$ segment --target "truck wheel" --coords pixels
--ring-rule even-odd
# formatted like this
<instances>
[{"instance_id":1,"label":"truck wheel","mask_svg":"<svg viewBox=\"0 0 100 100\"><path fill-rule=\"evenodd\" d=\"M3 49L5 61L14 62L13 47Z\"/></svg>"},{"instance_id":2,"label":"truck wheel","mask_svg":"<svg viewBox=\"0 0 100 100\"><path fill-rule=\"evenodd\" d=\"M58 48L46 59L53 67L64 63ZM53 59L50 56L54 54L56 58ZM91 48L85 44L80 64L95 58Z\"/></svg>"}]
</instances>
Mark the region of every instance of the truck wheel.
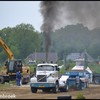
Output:
<instances>
[{"instance_id":1,"label":"truck wheel","mask_svg":"<svg viewBox=\"0 0 100 100\"><path fill-rule=\"evenodd\" d=\"M22 84L27 84L28 83L27 78L22 78Z\"/></svg>"},{"instance_id":2,"label":"truck wheel","mask_svg":"<svg viewBox=\"0 0 100 100\"><path fill-rule=\"evenodd\" d=\"M56 85L53 89L52 88L53 93L57 93L59 90L59 86L57 82Z\"/></svg>"},{"instance_id":3,"label":"truck wheel","mask_svg":"<svg viewBox=\"0 0 100 100\"><path fill-rule=\"evenodd\" d=\"M4 79L1 75L0 77L0 84L3 84L4 83Z\"/></svg>"},{"instance_id":4,"label":"truck wheel","mask_svg":"<svg viewBox=\"0 0 100 100\"><path fill-rule=\"evenodd\" d=\"M95 84L100 84L100 79L99 78L95 78L94 81Z\"/></svg>"},{"instance_id":5,"label":"truck wheel","mask_svg":"<svg viewBox=\"0 0 100 100\"><path fill-rule=\"evenodd\" d=\"M37 88L35 88L31 87L31 91L32 93L36 93L37 92Z\"/></svg>"}]
</instances>

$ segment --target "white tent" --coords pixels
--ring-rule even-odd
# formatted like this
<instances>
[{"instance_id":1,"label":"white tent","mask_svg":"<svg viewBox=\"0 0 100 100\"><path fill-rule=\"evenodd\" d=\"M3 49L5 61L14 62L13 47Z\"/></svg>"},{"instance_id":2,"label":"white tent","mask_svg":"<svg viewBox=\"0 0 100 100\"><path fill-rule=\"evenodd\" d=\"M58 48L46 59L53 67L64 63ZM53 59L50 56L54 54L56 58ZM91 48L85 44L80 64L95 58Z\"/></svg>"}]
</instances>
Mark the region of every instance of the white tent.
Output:
<instances>
[{"instance_id":1,"label":"white tent","mask_svg":"<svg viewBox=\"0 0 100 100\"><path fill-rule=\"evenodd\" d=\"M89 83L92 83L92 72L88 66L85 70L88 72L89 78Z\"/></svg>"},{"instance_id":2,"label":"white tent","mask_svg":"<svg viewBox=\"0 0 100 100\"><path fill-rule=\"evenodd\" d=\"M85 70L89 72L89 73L93 73L92 72L88 66Z\"/></svg>"},{"instance_id":3,"label":"white tent","mask_svg":"<svg viewBox=\"0 0 100 100\"><path fill-rule=\"evenodd\" d=\"M71 69L74 70L81 70L79 71L84 70L84 66L75 66Z\"/></svg>"}]
</instances>

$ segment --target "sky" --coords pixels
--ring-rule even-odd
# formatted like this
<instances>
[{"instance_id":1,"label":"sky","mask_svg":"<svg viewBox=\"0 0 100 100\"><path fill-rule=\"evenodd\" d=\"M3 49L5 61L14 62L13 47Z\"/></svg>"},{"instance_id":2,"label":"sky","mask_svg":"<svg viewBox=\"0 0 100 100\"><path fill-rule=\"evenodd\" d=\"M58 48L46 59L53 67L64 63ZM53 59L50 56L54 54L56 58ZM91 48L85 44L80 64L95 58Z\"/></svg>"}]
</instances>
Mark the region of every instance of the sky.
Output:
<instances>
[{"instance_id":1,"label":"sky","mask_svg":"<svg viewBox=\"0 0 100 100\"><path fill-rule=\"evenodd\" d=\"M9 26L10 27L15 27L15 26L20 24L23 23L27 24L31 24L35 29L36 30L40 32L41 31L40 28L42 24L42 16L40 12L40 6L39 8L40 4L40 1L0 1L0 30Z\"/></svg>"}]
</instances>

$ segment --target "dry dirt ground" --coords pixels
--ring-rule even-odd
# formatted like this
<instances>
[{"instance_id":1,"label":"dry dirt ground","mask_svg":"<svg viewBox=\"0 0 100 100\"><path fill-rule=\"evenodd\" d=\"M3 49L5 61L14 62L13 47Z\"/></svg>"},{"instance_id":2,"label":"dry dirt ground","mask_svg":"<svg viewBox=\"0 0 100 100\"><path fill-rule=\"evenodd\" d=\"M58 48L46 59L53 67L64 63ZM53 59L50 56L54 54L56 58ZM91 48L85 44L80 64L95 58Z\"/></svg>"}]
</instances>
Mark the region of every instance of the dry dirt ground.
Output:
<instances>
[{"instance_id":1,"label":"dry dirt ground","mask_svg":"<svg viewBox=\"0 0 100 100\"><path fill-rule=\"evenodd\" d=\"M79 92L83 95L84 95L86 99L100 99L100 85L94 85L90 84L89 87L83 90L79 91L75 91L63 92L59 92L55 94L53 93L45 93L41 91L43 90L38 90L37 93L31 93L30 88L30 86L28 85L24 85L19 87L17 86L12 86L9 88L0 90L0 94L6 93L7 94L15 94L16 99L57 99L58 96L65 96L69 95L73 98L71 99L75 99L77 95Z\"/></svg>"}]
</instances>

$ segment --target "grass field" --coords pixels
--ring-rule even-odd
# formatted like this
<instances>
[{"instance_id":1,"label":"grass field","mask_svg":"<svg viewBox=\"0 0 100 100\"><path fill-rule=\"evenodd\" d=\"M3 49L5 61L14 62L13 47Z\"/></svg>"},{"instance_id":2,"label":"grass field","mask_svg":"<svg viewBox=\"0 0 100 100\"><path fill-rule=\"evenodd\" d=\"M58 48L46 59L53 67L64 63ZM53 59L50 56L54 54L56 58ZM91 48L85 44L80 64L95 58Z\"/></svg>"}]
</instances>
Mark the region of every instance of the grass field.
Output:
<instances>
[{"instance_id":1,"label":"grass field","mask_svg":"<svg viewBox=\"0 0 100 100\"><path fill-rule=\"evenodd\" d=\"M5 89L10 88L11 85L8 83L4 83L6 84L0 84L0 91L4 90Z\"/></svg>"},{"instance_id":2,"label":"grass field","mask_svg":"<svg viewBox=\"0 0 100 100\"><path fill-rule=\"evenodd\" d=\"M91 64L88 65L91 70L95 73L100 73L100 65L95 63Z\"/></svg>"}]
</instances>

